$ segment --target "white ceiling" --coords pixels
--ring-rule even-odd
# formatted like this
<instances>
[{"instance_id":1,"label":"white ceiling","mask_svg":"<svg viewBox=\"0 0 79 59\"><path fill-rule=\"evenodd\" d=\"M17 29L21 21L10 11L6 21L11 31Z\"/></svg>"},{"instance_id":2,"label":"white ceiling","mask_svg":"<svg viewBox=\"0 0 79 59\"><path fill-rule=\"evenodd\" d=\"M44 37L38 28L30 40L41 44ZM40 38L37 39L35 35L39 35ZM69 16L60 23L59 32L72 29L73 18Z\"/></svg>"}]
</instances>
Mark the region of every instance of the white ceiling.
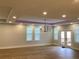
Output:
<instances>
[{"instance_id":1,"label":"white ceiling","mask_svg":"<svg viewBox=\"0 0 79 59\"><path fill-rule=\"evenodd\" d=\"M8 8L4 7L6 8L2 7L0 9L0 19L6 19L8 17L10 10L10 8Z\"/></svg>"},{"instance_id":2,"label":"white ceiling","mask_svg":"<svg viewBox=\"0 0 79 59\"><path fill-rule=\"evenodd\" d=\"M24 20L28 20L28 18L33 18L33 19L29 19L30 21L34 21L34 19L36 19L35 21L38 20L36 21L41 21L41 18L43 18L42 12L45 11L47 11L48 12L47 17L49 19L46 19L50 22L63 21L60 19L62 19L61 15L64 14L68 15L67 16L66 20L67 19L70 20L74 19L72 20L76 20L77 17L79 17L79 0L0 0L0 19L1 19L5 18L3 19L7 18L11 19L14 14L17 18L19 21L19 19Z\"/></svg>"}]
</instances>

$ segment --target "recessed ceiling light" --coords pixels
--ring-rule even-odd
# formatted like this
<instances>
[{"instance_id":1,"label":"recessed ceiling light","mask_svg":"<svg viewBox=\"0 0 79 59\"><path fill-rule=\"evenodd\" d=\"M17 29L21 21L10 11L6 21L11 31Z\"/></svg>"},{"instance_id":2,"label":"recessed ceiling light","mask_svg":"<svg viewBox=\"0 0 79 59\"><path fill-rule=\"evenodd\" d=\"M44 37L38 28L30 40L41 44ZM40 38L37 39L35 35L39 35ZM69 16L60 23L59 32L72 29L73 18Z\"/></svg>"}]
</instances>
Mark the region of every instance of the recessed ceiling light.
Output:
<instances>
[{"instance_id":1,"label":"recessed ceiling light","mask_svg":"<svg viewBox=\"0 0 79 59\"><path fill-rule=\"evenodd\" d=\"M74 23L69 23L72 24Z\"/></svg>"},{"instance_id":2,"label":"recessed ceiling light","mask_svg":"<svg viewBox=\"0 0 79 59\"><path fill-rule=\"evenodd\" d=\"M16 19L16 16L13 16L13 19Z\"/></svg>"},{"instance_id":3,"label":"recessed ceiling light","mask_svg":"<svg viewBox=\"0 0 79 59\"><path fill-rule=\"evenodd\" d=\"M73 0L72 4L75 4L79 3L79 0Z\"/></svg>"},{"instance_id":4,"label":"recessed ceiling light","mask_svg":"<svg viewBox=\"0 0 79 59\"><path fill-rule=\"evenodd\" d=\"M47 15L47 12L43 12L43 15Z\"/></svg>"},{"instance_id":5,"label":"recessed ceiling light","mask_svg":"<svg viewBox=\"0 0 79 59\"><path fill-rule=\"evenodd\" d=\"M65 18L68 16L65 14L63 14L62 17Z\"/></svg>"},{"instance_id":6,"label":"recessed ceiling light","mask_svg":"<svg viewBox=\"0 0 79 59\"><path fill-rule=\"evenodd\" d=\"M19 25L23 25L23 23L19 23Z\"/></svg>"},{"instance_id":7,"label":"recessed ceiling light","mask_svg":"<svg viewBox=\"0 0 79 59\"><path fill-rule=\"evenodd\" d=\"M74 0L75 3L79 2L79 0Z\"/></svg>"},{"instance_id":8,"label":"recessed ceiling light","mask_svg":"<svg viewBox=\"0 0 79 59\"><path fill-rule=\"evenodd\" d=\"M12 23L12 21L9 21L9 23Z\"/></svg>"},{"instance_id":9,"label":"recessed ceiling light","mask_svg":"<svg viewBox=\"0 0 79 59\"><path fill-rule=\"evenodd\" d=\"M78 19L79 21L79 18L77 18Z\"/></svg>"}]
</instances>

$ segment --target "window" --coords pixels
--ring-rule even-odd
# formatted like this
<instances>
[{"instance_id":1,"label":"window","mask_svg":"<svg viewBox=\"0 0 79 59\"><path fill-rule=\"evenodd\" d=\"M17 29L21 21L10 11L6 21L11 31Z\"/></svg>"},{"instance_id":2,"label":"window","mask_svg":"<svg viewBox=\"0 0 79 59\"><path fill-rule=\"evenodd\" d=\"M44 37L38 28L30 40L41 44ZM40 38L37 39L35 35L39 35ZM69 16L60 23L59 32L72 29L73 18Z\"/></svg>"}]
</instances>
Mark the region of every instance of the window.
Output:
<instances>
[{"instance_id":1,"label":"window","mask_svg":"<svg viewBox=\"0 0 79 59\"><path fill-rule=\"evenodd\" d=\"M35 40L40 40L40 26L35 26Z\"/></svg>"},{"instance_id":2,"label":"window","mask_svg":"<svg viewBox=\"0 0 79 59\"><path fill-rule=\"evenodd\" d=\"M65 32L63 30L61 33L61 44L62 42L64 45L65 40L64 42L65 38Z\"/></svg>"},{"instance_id":3,"label":"window","mask_svg":"<svg viewBox=\"0 0 79 59\"><path fill-rule=\"evenodd\" d=\"M39 25L35 25L33 29L33 26L32 25L28 26L27 25L26 32L27 36L26 34L26 39L27 41L40 40L40 26Z\"/></svg>"},{"instance_id":4,"label":"window","mask_svg":"<svg viewBox=\"0 0 79 59\"><path fill-rule=\"evenodd\" d=\"M59 32L57 28L54 28L54 39L57 40L58 40L58 32Z\"/></svg>"},{"instance_id":5,"label":"window","mask_svg":"<svg viewBox=\"0 0 79 59\"><path fill-rule=\"evenodd\" d=\"M79 27L77 25L74 29L74 36L75 42L79 43Z\"/></svg>"},{"instance_id":6,"label":"window","mask_svg":"<svg viewBox=\"0 0 79 59\"><path fill-rule=\"evenodd\" d=\"M33 26L27 26L26 32L27 34L26 38L27 36L27 41L32 41L32 33L33 29L32 31Z\"/></svg>"},{"instance_id":7,"label":"window","mask_svg":"<svg viewBox=\"0 0 79 59\"><path fill-rule=\"evenodd\" d=\"M54 28L54 40L58 40L58 34L60 30L60 27L58 26Z\"/></svg>"}]
</instances>

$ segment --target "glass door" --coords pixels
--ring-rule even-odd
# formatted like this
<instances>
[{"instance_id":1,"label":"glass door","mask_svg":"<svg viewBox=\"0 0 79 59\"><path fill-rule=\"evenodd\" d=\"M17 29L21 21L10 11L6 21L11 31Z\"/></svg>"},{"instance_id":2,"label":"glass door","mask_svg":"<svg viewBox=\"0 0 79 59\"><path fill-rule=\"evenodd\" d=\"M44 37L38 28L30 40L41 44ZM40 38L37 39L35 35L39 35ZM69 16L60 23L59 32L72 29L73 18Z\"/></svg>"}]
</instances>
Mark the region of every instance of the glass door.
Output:
<instances>
[{"instance_id":1,"label":"glass door","mask_svg":"<svg viewBox=\"0 0 79 59\"><path fill-rule=\"evenodd\" d=\"M66 33L68 34L66 34L67 38L67 46L71 46L71 42L72 36L71 38L72 34L71 31L67 31Z\"/></svg>"},{"instance_id":2,"label":"glass door","mask_svg":"<svg viewBox=\"0 0 79 59\"><path fill-rule=\"evenodd\" d=\"M65 44L65 32L63 31L62 30L60 36L61 34L60 38L61 36L61 45L64 46Z\"/></svg>"},{"instance_id":3,"label":"glass door","mask_svg":"<svg viewBox=\"0 0 79 59\"><path fill-rule=\"evenodd\" d=\"M60 33L61 37L60 35L61 39L61 46L65 47L69 47L73 44L71 44L72 36L72 31L61 31L61 35Z\"/></svg>"}]
</instances>

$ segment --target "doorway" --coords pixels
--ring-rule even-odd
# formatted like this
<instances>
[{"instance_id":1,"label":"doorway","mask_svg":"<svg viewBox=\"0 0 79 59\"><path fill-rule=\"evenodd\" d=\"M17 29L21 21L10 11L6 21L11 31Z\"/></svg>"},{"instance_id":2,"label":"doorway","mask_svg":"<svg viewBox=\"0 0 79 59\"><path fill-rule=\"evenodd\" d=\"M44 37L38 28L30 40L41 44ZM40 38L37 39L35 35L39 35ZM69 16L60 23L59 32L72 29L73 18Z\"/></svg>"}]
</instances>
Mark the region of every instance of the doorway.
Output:
<instances>
[{"instance_id":1,"label":"doorway","mask_svg":"<svg viewBox=\"0 0 79 59\"><path fill-rule=\"evenodd\" d=\"M61 41L60 39L61 43L61 46L66 47L71 47L72 43L72 31L61 31L60 33L60 37Z\"/></svg>"}]
</instances>

